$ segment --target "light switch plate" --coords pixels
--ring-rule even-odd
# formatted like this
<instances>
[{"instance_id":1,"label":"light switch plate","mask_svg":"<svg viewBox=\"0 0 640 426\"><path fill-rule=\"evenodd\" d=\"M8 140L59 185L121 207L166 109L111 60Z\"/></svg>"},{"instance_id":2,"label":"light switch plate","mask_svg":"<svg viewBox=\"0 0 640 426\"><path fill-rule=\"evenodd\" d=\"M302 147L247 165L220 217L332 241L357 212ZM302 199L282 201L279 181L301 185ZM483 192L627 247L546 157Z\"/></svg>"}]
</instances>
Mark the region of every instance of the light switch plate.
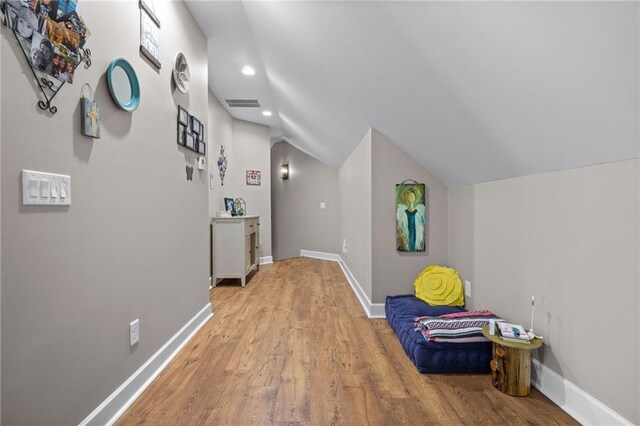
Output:
<instances>
[{"instance_id":1,"label":"light switch plate","mask_svg":"<svg viewBox=\"0 0 640 426\"><path fill-rule=\"evenodd\" d=\"M130 328L130 346L133 346L139 342L140 334L140 323L139 319L137 319L129 324Z\"/></svg>"},{"instance_id":2,"label":"light switch plate","mask_svg":"<svg viewBox=\"0 0 640 426\"><path fill-rule=\"evenodd\" d=\"M326 206L325 202L320 202L320 209L325 209L326 207Z\"/></svg>"},{"instance_id":3,"label":"light switch plate","mask_svg":"<svg viewBox=\"0 0 640 426\"><path fill-rule=\"evenodd\" d=\"M22 185L23 205L47 205L51 206L58 205L71 205L71 187L70 176L50 173L41 172L22 169Z\"/></svg>"},{"instance_id":4,"label":"light switch plate","mask_svg":"<svg viewBox=\"0 0 640 426\"><path fill-rule=\"evenodd\" d=\"M467 297L471 297L471 282L465 280L465 290L464 288L465 296Z\"/></svg>"}]
</instances>

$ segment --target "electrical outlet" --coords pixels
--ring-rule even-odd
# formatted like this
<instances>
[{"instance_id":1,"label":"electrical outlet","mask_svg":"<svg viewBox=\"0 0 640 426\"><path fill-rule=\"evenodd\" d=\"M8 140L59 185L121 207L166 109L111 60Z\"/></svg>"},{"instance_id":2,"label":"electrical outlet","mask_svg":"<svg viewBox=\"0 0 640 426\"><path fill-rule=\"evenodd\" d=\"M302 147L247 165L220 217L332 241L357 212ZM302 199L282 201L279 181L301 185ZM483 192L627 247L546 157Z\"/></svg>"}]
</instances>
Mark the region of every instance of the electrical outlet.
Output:
<instances>
[{"instance_id":1,"label":"electrical outlet","mask_svg":"<svg viewBox=\"0 0 640 426\"><path fill-rule=\"evenodd\" d=\"M129 324L130 328L130 348L139 342L140 332L140 323L139 318Z\"/></svg>"},{"instance_id":2,"label":"electrical outlet","mask_svg":"<svg viewBox=\"0 0 640 426\"><path fill-rule=\"evenodd\" d=\"M466 298L467 297L471 297L471 282L465 280L465 290L464 290Z\"/></svg>"},{"instance_id":3,"label":"electrical outlet","mask_svg":"<svg viewBox=\"0 0 640 426\"><path fill-rule=\"evenodd\" d=\"M326 206L325 202L320 202L320 209L325 209L326 207Z\"/></svg>"}]
</instances>

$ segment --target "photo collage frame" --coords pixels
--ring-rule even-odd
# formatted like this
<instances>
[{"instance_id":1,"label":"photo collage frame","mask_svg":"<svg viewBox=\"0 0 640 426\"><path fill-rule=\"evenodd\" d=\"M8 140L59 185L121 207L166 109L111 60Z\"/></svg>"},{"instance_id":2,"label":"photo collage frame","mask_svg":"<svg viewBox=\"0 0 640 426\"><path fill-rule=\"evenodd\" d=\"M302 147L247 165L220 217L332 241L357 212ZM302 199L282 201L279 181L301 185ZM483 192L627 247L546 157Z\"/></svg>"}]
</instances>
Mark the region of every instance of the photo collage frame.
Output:
<instances>
[{"instance_id":1,"label":"photo collage frame","mask_svg":"<svg viewBox=\"0 0 640 426\"><path fill-rule=\"evenodd\" d=\"M205 156L206 154L205 129L203 124L197 117L190 115L188 111L181 106L178 107L177 138L178 145L183 146L200 155Z\"/></svg>"},{"instance_id":2,"label":"photo collage frame","mask_svg":"<svg viewBox=\"0 0 640 426\"><path fill-rule=\"evenodd\" d=\"M17 36L21 37L23 48L31 66L36 70L56 79L60 82L73 84L75 70L84 57L85 53L84 46L90 33L83 19L76 11L78 0L0 0L0 6L6 18L6 25L12 29Z\"/></svg>"}]
</instances>

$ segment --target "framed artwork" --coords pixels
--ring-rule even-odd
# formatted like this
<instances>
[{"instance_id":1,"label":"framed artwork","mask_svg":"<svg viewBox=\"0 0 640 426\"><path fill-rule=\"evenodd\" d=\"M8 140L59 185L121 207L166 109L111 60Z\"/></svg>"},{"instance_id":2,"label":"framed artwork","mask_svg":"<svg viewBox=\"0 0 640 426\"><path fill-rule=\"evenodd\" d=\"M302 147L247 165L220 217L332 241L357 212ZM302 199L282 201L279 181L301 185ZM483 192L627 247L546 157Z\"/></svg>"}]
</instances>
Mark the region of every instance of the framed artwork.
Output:
<instances>
[{"instance_id":1,"label":"framed artwork","mask_svg":"<svg viewBox=\"0 0 640 426\"><path fill-rule=\"evenodd\" d=\"M188 132L185 132L185 146L190 149L194 151L196 147L195 146L196 140L193 134Z\"/></svg>"},{"instance_id":2,"label":"framed artwork","mask_svg":"<svg viewBox=\"0 0 640 426\"><path fill-rule=\"evenodd\" d=\"M177 143L182 146L186 146L186 126L180 123L178 123L177 128Z\"/></svg>"},{"instance_id":3,"label":"framed artwork","mask_svg":"<svg viewBox=\"0 0 640 426\"><path fill-rule=\"evenodd\" d=\"M235 217L234 199L232 198L224 198L225 210L231 213L233 217L234 215Z\"/></svg>"},{"instance_id":4,"label":"framed artwork","mask_svg":"<svg viewBox=\"0 0 640 426\"><path fill-rule=\"evenodd\" d=\"M160 22L159 20L151 8L142 0L139 1L140 10L140 50L143 55L159 69L161 69L159 46L159 38Z\"/></svg>"},{"instance_id":5,"label":"framed artwork","mask_svg":"<svg viewBox=\"0 0 640 426\"><path fill-rule=\"evenodd\" d=\"M246 173L246 184L249 185L254 185L258 186L261 185L261 171L255 170L247 170Z\"/></svg>"},{"instance_id":6,"label":"framed artwork","mask_svg":"<svg viewBox=\"0 0 640 426\"><path fill-rule=\"evenodd\" d=\"M193 133L200 135L203 127L201 122L194 116L192 116L191 119L191 129Z\"/></svg>"},{"instance_id":7,"label":"framed artwork","mask_svg":"<svg viewBox=\"0 0 640 426\"><path fill-rule=\"evenodd\" d=\"M396 185L396 247L398 252L420 252L425 251L426 245L425 239L426 221L425 184L419 183L402 183Z\"/></svg>"},{"instance_id":8,"label":"framed artwork","mask_svg":"<svg viewBox=\"0 0 640 426\"><path fill-rule=\"evenodd\" d=\"M203 156L206 155L206 144L202 140L198 140L198 153Z\"/></svg>"},{"instance_id":9,"label":"framed artwork","mask_svg":"<svg viewBox=\"0 0 640 426\"><path fill-rule=\"evenodd\" d=\"M184 126L188 126L189 124L189 114L187 110L180 106L178 106L179 110L178 111L178 122Z\"/></svg>"}]
</instances>

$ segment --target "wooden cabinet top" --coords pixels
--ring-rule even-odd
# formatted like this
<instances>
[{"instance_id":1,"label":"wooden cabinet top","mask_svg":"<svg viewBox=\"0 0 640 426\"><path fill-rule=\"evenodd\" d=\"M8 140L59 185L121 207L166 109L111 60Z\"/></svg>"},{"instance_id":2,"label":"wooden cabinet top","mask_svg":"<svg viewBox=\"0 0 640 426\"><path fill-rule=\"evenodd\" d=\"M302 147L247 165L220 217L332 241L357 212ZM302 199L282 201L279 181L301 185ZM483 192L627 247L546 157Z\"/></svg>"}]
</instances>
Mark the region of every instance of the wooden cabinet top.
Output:
<instances>
[{"instance_id":1,"label":"wooden cabinet top","mask_svg":"<svg viewBox=\"0 0 640 426\"><path fill-rule=\"evenodd\" d=\"M246 215L244 216L223 217L214 217L212 218L212 222L221 221L241 221L247 219L256 219L260 217L257 215Z\"/></svg>"}]
</instances>

